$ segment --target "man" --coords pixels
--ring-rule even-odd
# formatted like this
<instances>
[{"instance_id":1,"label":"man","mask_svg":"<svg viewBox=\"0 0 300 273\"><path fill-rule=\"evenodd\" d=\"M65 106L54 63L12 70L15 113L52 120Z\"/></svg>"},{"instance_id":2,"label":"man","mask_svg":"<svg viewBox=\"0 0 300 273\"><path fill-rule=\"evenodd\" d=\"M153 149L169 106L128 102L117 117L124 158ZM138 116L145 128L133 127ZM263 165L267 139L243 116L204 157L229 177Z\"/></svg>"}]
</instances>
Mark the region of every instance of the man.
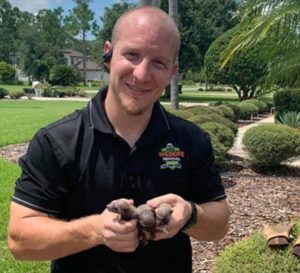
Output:
<instances>
[{"instance_id":1,"label":"man","mask_svg":"<svg viewBox=\"0 0 300 273\"><path fill-rule=\"evenodd\" d=\"M114 27L111 43L107 41L104 46L104 53L112 52L108 67L110 71L110 84L93 98L87 107L39 131L32 140L27 153L19 162L23 172L16 184L16 189L12 200L8 239L10 250L17 259L36 260L52 260L52 272L95 273L147 272L156 273L178 272L183 273L191 272L191 247L189 236L199 240L218 240L225 235L228 219L228 207L219 174L212 166L213 156L210 142L207 134L191 123L169 114L162 108L158 101L164 89L169 83L177 68L175 61L180 45L178 30L168 15L159 9L152 7L142 7L130 11L121 16ZM129 204L139 205L146 203L154 209L161 203L169 203L172 207L173 211L167 232L156 232L155 238L146 245L140 244L137 228L137 221L133 220L123 223L116 221L116 214L107 210L105 205L118 198L127 198Z\"/></svg>"}]
</instances>

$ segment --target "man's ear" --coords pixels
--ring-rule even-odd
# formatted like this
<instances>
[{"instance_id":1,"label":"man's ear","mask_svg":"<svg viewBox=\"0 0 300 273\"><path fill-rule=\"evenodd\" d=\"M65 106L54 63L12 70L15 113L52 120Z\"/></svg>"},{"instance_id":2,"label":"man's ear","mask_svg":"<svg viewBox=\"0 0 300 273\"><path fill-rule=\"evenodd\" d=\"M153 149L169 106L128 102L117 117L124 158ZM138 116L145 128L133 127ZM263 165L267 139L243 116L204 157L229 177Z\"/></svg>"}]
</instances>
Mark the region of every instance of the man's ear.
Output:
<instances>
[{"instance_id":1,"label":"man's ear","mask_svg":"<svg viewBox=\"0 0 300 273\"><path fill-rule=\"evenodd\" d=\"M102 57L103 59L104 68L108 73L110 69L110 61L112 57L112 46L110 42L108 41L106 41L103 48L103 53Z\"/></svg>"}]
</instances>

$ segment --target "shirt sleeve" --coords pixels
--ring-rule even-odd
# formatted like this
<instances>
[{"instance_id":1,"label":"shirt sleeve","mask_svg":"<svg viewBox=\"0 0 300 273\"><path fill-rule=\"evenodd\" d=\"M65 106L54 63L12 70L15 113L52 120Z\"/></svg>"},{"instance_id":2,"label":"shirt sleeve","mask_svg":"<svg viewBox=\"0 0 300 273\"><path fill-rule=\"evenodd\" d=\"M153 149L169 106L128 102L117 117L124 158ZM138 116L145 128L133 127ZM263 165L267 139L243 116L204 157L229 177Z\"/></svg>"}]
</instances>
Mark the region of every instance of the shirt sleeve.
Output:
<instances>
[{"instance_id":1,"label":"shirt sleeve","mask_svg":"<svg viewBox=\"0 0 300 273\"><path fill-rule=\"evenodd\" d=\"M221 200L226 198L225 190L224 189L219 172L214 165L214 156L212 147L209 135L200 130L199 129L198 135L195 139L193 146L193 150L192 177L191 176L192 184L192 201L199 203L205 203L205 202Z\"/></svg>"},{"instance_id":2,"label":"shirt sleeve","mask_svg":"<svg viewBox=\"0 0 300 273\"><path fill-rule=\"evenodd\" d=\"M66 201L66 197L68 193L70 185L69 184L71 177L70 164L63 152L53 139L49 135L45 129L41 129L33 138L29 146L26 154L20 159L19 164L22 170L20 178L16 181L15 190L12 200L17 203L35 210L45 213L55 215L59 214Z\"/></svg>"}]
</instances>

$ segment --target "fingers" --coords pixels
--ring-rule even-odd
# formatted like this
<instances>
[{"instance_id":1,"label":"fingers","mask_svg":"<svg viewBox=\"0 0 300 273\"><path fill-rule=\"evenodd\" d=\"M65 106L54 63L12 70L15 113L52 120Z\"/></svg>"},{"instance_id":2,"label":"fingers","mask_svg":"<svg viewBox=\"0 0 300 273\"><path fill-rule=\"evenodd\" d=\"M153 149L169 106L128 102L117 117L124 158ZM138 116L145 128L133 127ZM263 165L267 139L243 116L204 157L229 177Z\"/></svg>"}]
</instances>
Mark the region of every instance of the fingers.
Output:
<instances>
[{"instance_id":1,"label":"fingers","mask_svg":"<svg viewBox=\"0 0 300 273\"><path fill-rule=\"evenodd\" d=\"M171 215L169 223L165 229L156 231L155 236L155 240L170 238L177 234L181 229L184 225L190 216L191 210L190 204L180 196L173 194L165 194L167 195L160 196L150 200L146 203L151 207L156 208L162 203L166 203L171 206L173 211Z\"/></svg>"},{"instance_id":2,"label":"fingers","mask_svg":"<svg viewBox=\"0 0 300 273\"><path fill-rule=\"evenodd\" d=\"M119 221L118 214L110 212L106 208L101 215L100 231L100 235L103 243L104 244L111 249L117 252L130 252L134 251L137 247L139 242L138 237L137 224L137 220L125 221Z\"/></svg>"},{"instance_id":3,"label":"fingers","mask_svg":"<svg viewBox=\"0 0 300 273\"><path fill-rule=\"evenodd\" d=\"M159 207L158 206L162 203L167 203L171 205L171 206L176 204L179 201L184 201L184 199L177 195L173 194L166 194L152 199L147 201L147 205L148 205L153 208Z\"/></svg>"}]
</instances>

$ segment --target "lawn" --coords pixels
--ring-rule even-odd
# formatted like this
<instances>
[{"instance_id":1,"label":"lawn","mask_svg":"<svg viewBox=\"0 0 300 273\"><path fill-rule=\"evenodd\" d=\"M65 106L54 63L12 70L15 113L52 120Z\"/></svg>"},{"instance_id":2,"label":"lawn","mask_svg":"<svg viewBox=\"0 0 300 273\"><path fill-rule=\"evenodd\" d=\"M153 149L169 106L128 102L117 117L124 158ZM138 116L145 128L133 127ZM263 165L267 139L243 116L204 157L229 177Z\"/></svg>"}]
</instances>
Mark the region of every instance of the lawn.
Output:
<instances>
[{"instance_id":1,"label":"lawn","mask_svg":"<svg viewBox=\"0 0 300 273\"><path fill-rule=\"evenodd\" d=\"M0 159L0 185L1 189L0 194L0 202L1 220L0 231L0 273L40 273L49 272L49 262L20 262L15 260L10 253L7 248L7 228L9 213L9 206L11 197L13 193L14 183L20 173L18 166Z\"/></svg>"},{"instance_id":2,"label":"lawn","mask_svg":"<svg viewBox=\"0 0 300 273\"><path fill-rule=\"evenodd\" d=\"M86 102L57 101L45 101L23 100L16 100L12 101L2 100L0 102L0 147L6 145L11 144L28 142L36 131L40 128L72 112L76 109L80 109L86 105Z\"/></svg>"}]
</instances>

